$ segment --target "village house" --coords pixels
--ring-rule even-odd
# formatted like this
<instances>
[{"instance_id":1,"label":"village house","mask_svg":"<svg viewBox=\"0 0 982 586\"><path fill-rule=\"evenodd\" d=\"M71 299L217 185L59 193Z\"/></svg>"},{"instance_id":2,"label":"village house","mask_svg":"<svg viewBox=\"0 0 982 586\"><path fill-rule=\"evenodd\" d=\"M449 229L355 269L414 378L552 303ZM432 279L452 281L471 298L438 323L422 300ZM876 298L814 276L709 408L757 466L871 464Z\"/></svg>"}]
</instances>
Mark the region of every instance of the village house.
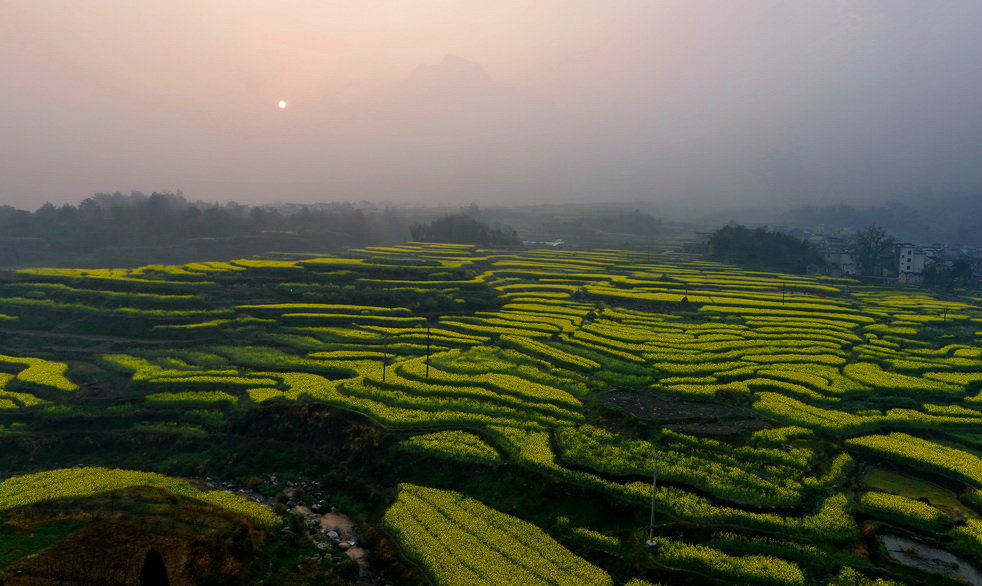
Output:
<instances>
[{"instance_id":1,"label":"village house","mask_svg":"<svg viewBox=\"0 0 982 586\"><path fill-rule=\"evenodd\" d=\"M853 251L842 248L833 248L823 251L824 260L828 268L829 274L834 277L849 276L855 276L860 274L860 266L858 257Z\"/></svg>"},{"instance_id":2,"label":"village house","mask_svg":"<svg viewBox=\"0 0 982 586\"><path fill-rule=\"evenodd\" d=\"M910 243L899 243L895 245L895 265L899 274L909 273L912 274L920 274L924 272L928 256L925 251Z\"/></svg>"}]
</instances>

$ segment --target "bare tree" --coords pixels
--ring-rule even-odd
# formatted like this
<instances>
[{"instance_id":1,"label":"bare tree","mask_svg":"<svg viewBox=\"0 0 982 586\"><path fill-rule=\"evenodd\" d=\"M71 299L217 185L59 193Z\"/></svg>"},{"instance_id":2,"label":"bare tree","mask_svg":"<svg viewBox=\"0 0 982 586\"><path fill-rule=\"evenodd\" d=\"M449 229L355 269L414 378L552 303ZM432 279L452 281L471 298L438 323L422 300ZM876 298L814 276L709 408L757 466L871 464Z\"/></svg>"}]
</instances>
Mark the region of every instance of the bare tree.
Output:
<instances>
[{"instance_id":1,"label":"bare tree","mask_svg":"<svg viewBox=\"0 0 982 586\"><path fill-rule=\"evenodd\" d=\"M859 232L855 237L853 243L863 265L863 273L867 275L877 275L877 269L882 266L882 261L892 248L894 240L883 227L874 224Z\"/></svg>"}]
</instances>

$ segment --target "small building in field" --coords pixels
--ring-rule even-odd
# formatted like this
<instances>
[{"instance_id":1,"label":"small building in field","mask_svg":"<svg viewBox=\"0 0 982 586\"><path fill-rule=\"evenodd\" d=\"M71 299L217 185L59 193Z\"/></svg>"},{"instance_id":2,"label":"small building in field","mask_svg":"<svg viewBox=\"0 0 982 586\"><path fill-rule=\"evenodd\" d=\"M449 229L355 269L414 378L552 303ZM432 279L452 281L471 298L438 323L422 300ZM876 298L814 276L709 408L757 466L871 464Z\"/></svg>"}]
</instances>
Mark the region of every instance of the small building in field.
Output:
<instances>
[{"instance_id":1,"label":"small building in field","mask_svg":"<svg viewBox=\"0 0 982 586\"><path fill-rule=\"evenodd\" d=\"M824 259L829 271L832 276L854 276L860 274L860 265L858 257L853 251L847 249L837 248L833 248L823 251Z\"/></svg>"},{"instance_id":2,"label":"small building in field","mask_svg":"<svg viewBox=\"0 0 982 586\"><path fill-rule=\"evenodd\" d=\"M905 243L895 244L895 262L898 274L908 273L915 274L920 274L924 272L925 266L928 256L925 251L911 243Z\"/></svg>"}]
</instances>

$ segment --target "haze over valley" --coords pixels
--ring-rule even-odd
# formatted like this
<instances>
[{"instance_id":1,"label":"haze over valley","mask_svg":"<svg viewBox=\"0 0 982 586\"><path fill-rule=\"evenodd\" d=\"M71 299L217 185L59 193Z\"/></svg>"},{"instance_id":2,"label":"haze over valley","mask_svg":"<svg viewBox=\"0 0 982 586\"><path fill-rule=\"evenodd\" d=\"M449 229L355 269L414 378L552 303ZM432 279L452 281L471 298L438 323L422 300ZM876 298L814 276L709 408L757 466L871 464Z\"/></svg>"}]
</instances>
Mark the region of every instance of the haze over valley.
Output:
<instances>
[{"instance_id":1,"label":"haze over valley","mask_svg":"<svg viewBox=\"0 0 982 586\"><path fill-rule=\"evenodd\" d=\"M96 192L183 191L191 200L261 204L275 202L389 201L405 204L507 204L573 201L680 202L705 208L792 207L808 204L918 202L944 197L978 198L982 192L979 36L982 8L975 2L928 3L905 1L835 2L620 1L611 5L553 0L497 3L405 2L398 5L299 1L286 6L217 1L184 5L152 0L123 6L105 1L80 4L8 3L0 30L1 202L24 209L78 202Z\"/></svg>"}]
</instances>

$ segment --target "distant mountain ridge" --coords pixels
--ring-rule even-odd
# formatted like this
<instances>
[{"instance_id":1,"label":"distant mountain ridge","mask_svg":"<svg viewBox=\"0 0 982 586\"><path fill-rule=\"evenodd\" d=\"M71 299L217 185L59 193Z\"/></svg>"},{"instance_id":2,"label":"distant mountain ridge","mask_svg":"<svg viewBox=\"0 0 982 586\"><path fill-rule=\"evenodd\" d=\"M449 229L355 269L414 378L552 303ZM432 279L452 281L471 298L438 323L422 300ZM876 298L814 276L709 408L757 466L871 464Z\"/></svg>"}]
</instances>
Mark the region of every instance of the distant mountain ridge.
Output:
<instances>
[{"instance_id":1,"label":"distant mountain ridge","mask_svg":"<svg viewBox=\"0 0 982 586\"><path fill-rule=\"evenodd\" d=\"M449 53L436 65L419 65L403 80L380 88L371 94L360 107L365 108L364 114L380 122L391 122L419 129L436 129L446 126L449 130L471 129L485 127L496 131L511 130L510 125L515 124L514 130L521 130L530 119L540 119L545 113L545 104L511 86L496 81L481 64Z\"/></svg>"},{"instance_id":2,"label":"distant mountain ridge","mask_svg":"<svg viewBox=\"0 0 982 586\"><path fill-rule=\"evenodd\" d=\"M495 83L482 64L448 53L438 65L420 64L416 68L405 81L411 83L445 83L450 82Z\"/></svg>"}]
</instances>

